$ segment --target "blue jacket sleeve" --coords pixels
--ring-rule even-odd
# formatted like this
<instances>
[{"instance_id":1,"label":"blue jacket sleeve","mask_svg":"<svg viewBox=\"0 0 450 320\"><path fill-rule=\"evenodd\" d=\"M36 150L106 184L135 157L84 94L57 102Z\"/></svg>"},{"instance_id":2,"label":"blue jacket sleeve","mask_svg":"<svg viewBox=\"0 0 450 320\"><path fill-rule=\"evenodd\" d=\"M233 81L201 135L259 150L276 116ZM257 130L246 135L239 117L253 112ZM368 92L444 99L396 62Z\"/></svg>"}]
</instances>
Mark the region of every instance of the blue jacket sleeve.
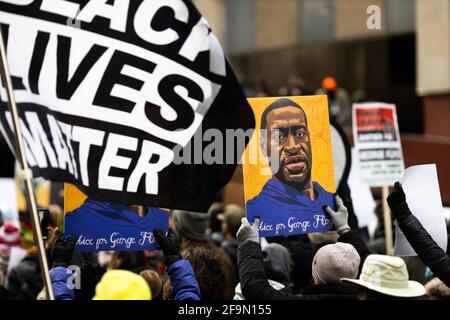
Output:
<instances>
[{"instance_id":1,"label":"blue jacket sleeve","mask_svg":"<svg viewBox=\"0 0 450 320\"><path fill-rule=\"evenodd\" d=\"M70 272L68 272L68 269L64 267L55 267L49 271L55 298L57 300L74 300L74 291L68 287L67 280L73 274Z\"/></svg>"},{"instance_id":2,"label":"blue jacket sleeve","mask_svg":"<svg viewBox=\"0 0 450 320\"><path fill-rule=\"evenodd\" d=\"M167 270L170 277L172 288L173 296L175 300L200 300L201 295L200 290L191 265L187 260L183 259L175 262L168 266Z\"/></svg>"}]
</instances>

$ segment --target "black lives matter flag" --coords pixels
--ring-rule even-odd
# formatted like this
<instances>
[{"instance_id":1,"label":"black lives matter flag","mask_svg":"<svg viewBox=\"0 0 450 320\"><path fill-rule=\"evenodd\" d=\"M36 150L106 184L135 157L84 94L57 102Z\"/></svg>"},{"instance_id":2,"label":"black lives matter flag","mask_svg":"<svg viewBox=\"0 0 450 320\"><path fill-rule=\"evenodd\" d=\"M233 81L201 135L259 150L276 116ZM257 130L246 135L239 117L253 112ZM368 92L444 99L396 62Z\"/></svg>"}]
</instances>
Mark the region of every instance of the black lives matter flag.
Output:
<instances>
[{"instance_id":1,"label":"black lives matter flag","mask_svg":"<svg viewBox=\"0 0 450 320\"><path fill-rule=\"evenodd\" d=\"M224 135L227 129L248 129L254 126L253 114L215 36L204 19L190 1L186 0L0 0L0 18L1 28L7 47L7 53L24 139L27 159L34 176L41 176L50 180L74 183L93 199L135 204L194 210L206 210L216 194L230 179L237 164L219 161L211 164L175 160L181 154L185 159L199 155L190 151L195 137L210 128ZM5 89L1 86L0 129L12 147L13 137L11 115L7 109ZM206 143L200 138L201 153Z\"/></svg>"}]
</instances>

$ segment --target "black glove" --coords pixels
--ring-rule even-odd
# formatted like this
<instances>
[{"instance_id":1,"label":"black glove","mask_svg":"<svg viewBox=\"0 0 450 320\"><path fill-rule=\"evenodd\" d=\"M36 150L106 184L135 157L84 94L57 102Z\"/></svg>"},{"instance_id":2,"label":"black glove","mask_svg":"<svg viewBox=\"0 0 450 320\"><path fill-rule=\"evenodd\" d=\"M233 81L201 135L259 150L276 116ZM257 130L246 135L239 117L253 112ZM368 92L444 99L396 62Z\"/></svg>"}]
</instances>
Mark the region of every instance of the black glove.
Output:
<instances>
[{"instance_id":1,"label":"black glove","mask_svg":"<svg viewBox=\"0 0 450 320\"><path fill-rule=\"evenodd\" d=\"M173 263L177 261L182 259L180 255L180 244L178 238L176 234L170 227L167 236L165 235L163 231L159 230L155 230L154 234L156 238L157 242L159 246L163 252L165 259L165 264L168 266Z\"/></svg>"},{"instance_id":2,"label":"black glove","mask_svg":"<svg viewBox=\"0 0 450 320\"><path fill-rule=\"evenodd\" d=\"M56 238L51 248L51 256L53 263L52 267L65 267L69 266L75 247L76 241L74 237L70 236L65 237L63 232L56 236Z\"/></svg>"},{"instance_id":3,"label":"black glove","mask_svg":"<svg viewBox=\"0 0 450 320\"><path fill-rule=\"evenodd\" d=\"M395 182L394 188L390 195L388 196L387 201L391 209L394 216L398 219L401 217L409 215L411 213L408 206L406 202L406 197L402 187L399 182Z\"/></svg>"}]
</instances>

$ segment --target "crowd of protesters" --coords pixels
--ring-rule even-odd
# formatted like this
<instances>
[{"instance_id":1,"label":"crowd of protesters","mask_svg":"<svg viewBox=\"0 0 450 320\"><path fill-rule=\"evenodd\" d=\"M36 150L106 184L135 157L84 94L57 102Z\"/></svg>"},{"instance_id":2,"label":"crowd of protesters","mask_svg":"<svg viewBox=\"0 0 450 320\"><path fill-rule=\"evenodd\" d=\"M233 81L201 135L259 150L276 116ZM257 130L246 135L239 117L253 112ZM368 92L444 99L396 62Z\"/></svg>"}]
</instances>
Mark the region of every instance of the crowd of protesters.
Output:
<instances>
[{"instance_id":1,"label":"crowd of protesters","mask_svg":"<svg viewBox=\"0 0 450 320\"><path fill-rule=\"evenodd\" d=\"M147 251L124 251L89 253L74 252L75 239L60 232L55 222L50 226L46 246L53 290L56 300L67 300L250 300L409 299L450 299L450 257L435 242L409 209L401 185L397 183L387 200L394 217L418 256L417 260L424 266L419 273L414 271L414 263L408 263L408 259L376 253L361 236L361 231L350 227L353 213L349 212L343 200L336 193L335 200L338 209L323 208L331 218L336 231L319 235L304 235L261 239L258 234L259 218L248 222L243 208L233 204L224 206L220 203L214 203L209 212L203 213L174 210L170 212L170 228L167 234L154 229L155 236L161 250ZM23 246L23 231L9 221L5 221L0 229L0 300L21 300L47 299L41 277L36 248L31 245L25 258L12 269L8 270L9 253L13 247ZM56 209L56 215L62 213Z\"/></svg>"},{"instance_id":2,"label":"crowd of protesters","mask_svg":"<svg viewBox=\"0 0 450 320\"><path fill-rule=\"evenodd\" d=\"M364 230L359 230L347 183L339 185L335 199L337 210L322 208L331 218L336 231L326 233L281 237L259 238L259 218L248 222L243 208L234 204L213 203L209 212L170 211L169 233L152 229L161 250L145 251L75 252L75 239L61 232L63 216L61 202L50 206L51 217L45 246L54 295L57 300L288 300L317 300L342 299L346 300L389 299L450 299L450 257L436 243L409 209L401 184L396 183L387 200L394 218L418 256L414 257L397 257L386 255L383 219L378 206L378 225L374 236L370 240ZM9 221L1 221L0 234L0 300L25 300L48 299L42 280L37 250L33 243L30 223L25 220L20 227ZM343 126L351 125L349 96L332 77L325 77L320 88L315 93L328 95L330 116ZM246 90L249 96L281 96L314 94L298 74L293 74L287 84L272 94L262 80ZM27 255L13 268L9 268L10 252L15 246L27 249ZM447 229L450 235L450 221Z\"/></svg>"}]
</instances>

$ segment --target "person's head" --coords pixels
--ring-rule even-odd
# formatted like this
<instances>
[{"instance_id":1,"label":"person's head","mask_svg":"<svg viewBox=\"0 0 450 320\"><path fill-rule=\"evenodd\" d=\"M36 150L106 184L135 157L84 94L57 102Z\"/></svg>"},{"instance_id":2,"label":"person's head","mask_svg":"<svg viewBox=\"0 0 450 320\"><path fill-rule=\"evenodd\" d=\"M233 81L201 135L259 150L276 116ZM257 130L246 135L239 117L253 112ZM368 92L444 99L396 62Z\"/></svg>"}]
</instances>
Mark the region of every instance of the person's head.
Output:
<instances>
[{"instance_id":1,"label":"person's head","mask_svg":"<svg viewBox=\"0 0 450 320\"><path fill-rule=\"evenodd\" d=\"M124 270L110 270L105 273L96 287L95 295L92 300L152 300L151 291L145 279L141 276L130 271Z\"/></svg>"},{"instance_id":2,"label":"person's head","mask_svg":"<svg viewBox=\"0 0 450 320\"><path fill-rule=\"evenodd\" d=\"M229 204L224 208L224 212L217 216L222 222L222 233L226 236L235 238L238 230L241 225L241 219L245 216L245 212L243 208L238 205L234 204Z\"/></svg>"},{"instance_id":3,"label":"person's head","mask_svg":"<svg viewBox=\"0 0 450 320\"><path fill-rule=\"evenodd\" d=\"M150 269L146 269L139 274L141 276L145 279L151 290L153 300L160 300L162 291L163 285L162 281L159 275L156 271Z\"/></svg>"},{"instance_id":4,"label":"person's head","mask_svg":"<svg viewBox=\"0 0 450 320\"><path fill-rule=\"evenodd\" d=\"M171 300L173 299L172 294L172 286L170 280L170 279L166 281L163 286L162 299L165 300Z\"/></svg>"},{"instance_id":5,"label":"person's head","mask_svg":"<svg viewBox=\"0 0 450 320\"><path fill-rule=\"evenodd\" d=\"M418 282L409 280L409 276L405 262L402 258L384 255L372 254L367 257L364 263L359 279L342 278L341 281L356 284L359 290L359 299L363 300L382 299L402 299L422 297L425 293L425 287Z\"/></svg>"},{"instance_id":6,"label":"person's head","mask_svg":"<svg viewBox=\"0 0 450 320\"><path fill-rule=\"evenodd\" d=\"M291 262L290 255L288 249L281 245L276 243L269 243L262 249L264 266L265 271L268 279L276 281L286 286L288 285L290 280L291 266Z\"/></svg>"},{"instance_id":7,"label":"person's head","mask_svg":"<svg viewBox=\"0 0 450 320\"><path fill-rule=\"evenodd\" d=\"M334 92L337 88L337 82L335 78L328 76L322 80L322 87L325 91L330 92Z\"/></svg>"},{"instance_id":8,"label":"person's head","mask_svg":"<svg viewBox=\"0 0 450 320\"><path fill-rule=\"evenodd\" d=\"M144 251L114 251L109 266L110 269L120 269L129 270L138 273L148 268L148 265L146 260Z\"/></svg>"},{"instance_id":9,"label":"person's head","mask_svg":"<svg viewBox=\"0 0 450 320\"><path fill-rule=\"evenodd\" d=\"M188 241L196 241L205 242L209 240L208 234L208 230L210 217L210 213L193 212L189 211L179 210L171 210L171 218L174 224L174 230L180 237L181 246L183 246L183 242Z\"/></svg>"},{"instance_id":10,"label":"person's head","mask_svg":"<svg viewBox=\"0 0 450 320\"><path fill-rule=\"evenodd\" d=\"M311 143L306 114L300 105L287 98L281 98L269 105L264 111L261 118L261 145L263 153L270 159L277 157L279 158L278 166L271 166L274 175L281 181L288 184L294 185L298 188L303 189L307 187L311 182L312 160L312 152Z\"/></svg>"},{"instance_id":11,"label":"person's head","mask_svg":"<svg viewBox=\"0 0 450 320\"><path fill-rule=\"evenodd\" d=\"M181 251L182 257L190 262L194 271L195 277L200 288L202 300L221 300L228 299L227 277L225 267L221 258L218 252L202 246L190 246Z\"/></svg>"},{"instance_id":12,"label":"person's head","mask_svg":"<svg viewBox=\"0 0 450 320\"><path fill-rule=\"evenodd\" d=\"M329 244L322 247L317 251L313 259L312 266L312 273L314 284L338 284L341 278L345 278L356 279L359 269L360 261L360 257L357 251L351 244L339 242L333 244Z\"/></svg>"}]
</instances>

